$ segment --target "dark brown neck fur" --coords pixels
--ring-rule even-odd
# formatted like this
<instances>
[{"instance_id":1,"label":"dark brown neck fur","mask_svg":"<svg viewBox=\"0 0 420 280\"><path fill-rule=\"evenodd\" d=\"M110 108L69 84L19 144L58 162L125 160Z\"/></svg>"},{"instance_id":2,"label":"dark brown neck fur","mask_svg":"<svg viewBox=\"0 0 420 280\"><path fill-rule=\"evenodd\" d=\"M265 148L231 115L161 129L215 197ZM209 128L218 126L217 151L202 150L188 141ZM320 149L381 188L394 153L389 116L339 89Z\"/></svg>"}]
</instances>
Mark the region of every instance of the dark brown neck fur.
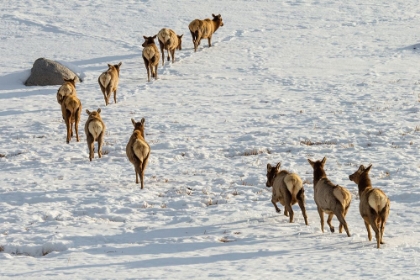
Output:
<instances>
[{"instance_id":1,"label":"dark brown neck fur","mask_svg":"<svg viewBox=\"0 0 420 280\"><path fill-rule=\"evenodd\" d=\"M359 196L367 189L372 188L371 181L367 172L365 172L360 175L360 179L358 184Z\"/></svg>"},{"instance_id":2,"label":"dark brown neck fur","mask_svg":"<svg viewBox=\"0 0 420 280\"><path fill-rule=\"evenodd\" d=\"M313 186L315 187L319 180L323 179L321 178L326 178L327 176L325 172L322 167L317 167L319 168L315 168L314 171L313 176L314 174Z\"/></svg>"}]
</instances>

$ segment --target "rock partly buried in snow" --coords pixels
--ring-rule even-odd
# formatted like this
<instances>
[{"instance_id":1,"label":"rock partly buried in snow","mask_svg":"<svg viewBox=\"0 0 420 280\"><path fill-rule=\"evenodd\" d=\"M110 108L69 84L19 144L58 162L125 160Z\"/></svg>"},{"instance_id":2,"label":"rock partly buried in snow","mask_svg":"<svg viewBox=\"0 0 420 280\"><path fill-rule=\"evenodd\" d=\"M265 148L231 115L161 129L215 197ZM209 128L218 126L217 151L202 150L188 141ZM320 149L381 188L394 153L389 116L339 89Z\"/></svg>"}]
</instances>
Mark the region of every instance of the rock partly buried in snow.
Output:
<instances>
[{"instance_id":1,"label":"rock partly buried in snow","mask_svg":"<svg viewBox=\"0 0 420 280\"><path fill-rule=\"evenodd\" d=\"M31 73L30 77L26 80L25 85L28 86L37 86L58 85L62 85L64 78L68 79L72 79L76 76L77 77L76 82L80 82L79 77L75 73L65 66L55 61L49 60L44 58L40 58L35 61L32 70L31 68Z\"/></svg>"}]
</instances>

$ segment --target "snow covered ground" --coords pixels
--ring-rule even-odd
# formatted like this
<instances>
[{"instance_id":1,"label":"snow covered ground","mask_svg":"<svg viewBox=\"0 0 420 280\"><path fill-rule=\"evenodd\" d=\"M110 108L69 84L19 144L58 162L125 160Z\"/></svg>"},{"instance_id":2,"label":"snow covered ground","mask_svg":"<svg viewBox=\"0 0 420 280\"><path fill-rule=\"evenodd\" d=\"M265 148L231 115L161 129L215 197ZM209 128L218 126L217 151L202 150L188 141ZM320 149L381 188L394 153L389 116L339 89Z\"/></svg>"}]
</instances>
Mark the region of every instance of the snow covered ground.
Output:
<instances>
[{"instance_id":1,"label":"snow covered ground","mask_svg":"<svg viewBox=\"0 0 420 280\"><path fill-rule=\"evenodd\" d=\"M238 279L244 277L259 279L271 277L306 279L417 279L420 275L420 190L419 186L420 156L420 99L419 48L420 5L414 0L376 1L324 1L310 0L288 1L171 1L167 0L75 1L28 0L3 2L0 15L0 272L1 278L108 279ZM83 106L80 141L65 142L65 128L55 96L58 86L27 87L23 85L35 60L40 57L60 61L76 70L85 80L76 87ZM339 233L321 232L319 218L313 198L312 169L306 159L320 159L327 156L326 171L332 181L348 188L353 194L352 206L347 216L351 237ZM370 242L358 210L357 186L347 178L360 166L372 163L371 182L384 190L391 200L391 211L384 235L385 244L378 251L374 241ZM295 222L290 224L285 216L276 213L271 203L271 189L265 187L266 164L280 162L284 168L298 173L305 182L309 226L305 225L299 208L295 205ZM158 66L159 80L148 83L141 55L143 36L155 35L163 26L184 34L183 51L176 51L176 62ZM131 117L137 119L146 118L146 138L152 150L143 191L136 185L134 169L126 158L125 148L132 131ZM107 127L103 157L90 162L83 127L87 117L84 109L95 110L99 107ZM204 39L195 54L188 27L190 20L211 17L212 13L222 15L224 25L214 34L212 48ZM117 102L106 107L96 79L108 66L122 61Z\"/></svg>"}]
</instances>

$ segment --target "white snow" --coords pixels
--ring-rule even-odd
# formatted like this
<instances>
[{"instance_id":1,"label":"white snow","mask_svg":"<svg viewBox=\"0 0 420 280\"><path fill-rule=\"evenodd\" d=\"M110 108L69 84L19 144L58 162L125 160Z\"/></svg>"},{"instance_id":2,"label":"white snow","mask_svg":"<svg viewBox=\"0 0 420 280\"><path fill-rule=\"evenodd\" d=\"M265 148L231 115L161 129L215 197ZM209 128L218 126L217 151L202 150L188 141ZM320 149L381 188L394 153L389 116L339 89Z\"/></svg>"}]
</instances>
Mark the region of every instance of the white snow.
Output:
<instances>
[{"instance_id":1,"label":"white snow","mask_svg":"<svg viewBox=\"0 0 420 280\"><path fill-rule=\"evenodd\" d=\"M367 0L346 1L222 1L110 0L74 1L27 0L3 3L0 16L0 271L1 279L208 279L266 279L270 277L305 279L418 279L420 275L420 191L419 187L420 157L420 109L419 48L420 5L414 0L377 1ZM41 57L59 61L83 75L83 83L77 84L78 95L83 105L82 119L79 126L81 142L65 142L65 127L55 95L59 86L27 87L23 85L35 60ZM313 198L312 169L306 159L320 159L327 156L326 171L332 181L348 188L354 195L347 220L351 234L321 232L319 218ZM384 190L391 200L391 210L384 236L386 244L377 249L375 240L368 241L365 227L358 210L357 186L347 178L361 165L373 164L371 175L373 185ZM284 168L298 173L304 182L309 225L305 225L299 208L295 204L295 223L288 223L288 217L276 213L271 202L271 189L265 187L266 164L280 162ZM170 27L183 36L183 49L176 52L176 61L158 69L159 79L148 83L141 54L143 37L155 35L163 27ZM143 191L135 182L134 169L125 155L125 146L132 132L131 118L146 118L146 139L152 148ZM107 127L103 156L90 162L83 127L87 117L85 111L100 108ZM211 49L204 38L195 53L187 25L194 19L211 17L212 13L222 15L224 25L213 36ZM107 66L122 62L117 102L105 107L97 79ZM332 224L339 228L335 217Z\"/></svg>"}]
</instances>

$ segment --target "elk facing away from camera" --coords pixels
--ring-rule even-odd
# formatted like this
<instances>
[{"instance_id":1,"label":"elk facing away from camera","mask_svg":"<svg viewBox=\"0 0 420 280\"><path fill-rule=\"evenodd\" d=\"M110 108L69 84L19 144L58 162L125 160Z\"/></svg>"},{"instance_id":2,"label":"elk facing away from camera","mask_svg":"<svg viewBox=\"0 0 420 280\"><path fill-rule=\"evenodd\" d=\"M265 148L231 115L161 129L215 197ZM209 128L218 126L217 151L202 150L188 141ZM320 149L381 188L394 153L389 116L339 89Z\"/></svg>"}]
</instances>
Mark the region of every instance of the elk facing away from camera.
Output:
<instances>
[{"instance_id":1,"label":"elk facing away from camera","mask_svg":"<svg viewBox=\"0 0 420 280\"><path fill-rule=\"evenodd\" d=\"M314 198L321 221L321 229L324 233L324 212L328 214L327 224L329 225L331 232L334 232L334 228L331 223L334 214L340 222L339 231L341 234L343 226L349 238L350 234L345 217L350 206L351 198L350 192L345 188L339 185L335 185L328 179L324 169L326 158L324 157L322 161L316 161L314 162L309 159L308 160L313 169L314 179L313 178L314 192Z\"/></svg>"},{"instance_id":2,"label":"elk facing away from camera","mask_svg":"<svg viewBox=\"0 0 420 280\"><path fill-rule=\"evenodd\" d=\"M114 103L118 103L116 101L116 95L118 87L119 79L120 67L122 64L122 62L119 63L114 65L108 64L108 70L104 72L99 76L98 81L99 84L104 97L105 102L106 106L109 104L109 100L112 92L114 95Z\"/></svg>"},{"instance_id":3,"label":"elk facing away from camera","mask_svg":"<svg viewBox=\"0 0 420 280\"><path fill-rule=\"evenodd\" d=\"M98 157L101 158L102 156L102 148L106 127L100 115L102 109L98 108L98 110L90 112L88 109L86 112L89 116L85 124L85 132L88 146L89 150L89 158L91 162L94 157L94 142L97 141L98 143Z\"/></svg>"},{"instance_id":4,"label":"elk facing away from camera","mask_svg":"<svg viewBox=\"0 0 420 280\"><path fill-rule=\"evenodd\" d=\"M298 203L303 215L306 225L308 225L307 214L306 215L304 190L303 186L302 181L298 175L294 173L290 173L285 170L280 170L280 162L274 167L267 163L267 178L266 187L272 187L272 199L271 201L275 208L276 212L280 213L280 210L275 203L280 202L285 208L284 213L285 217L290 215L289 220L291 224L293 221L294 213L291 205Z\"/></svg>"},{"instance_id":5,"label":"elk facing away from camera","mask_svg":"<svg viewBox=\"0 0 420 280\"><path fill-rule=\"evenodd\" d=\"M380 248L380 244L384 244L382 240L386 223L390 209L390 200L381 189L373 188L369 176L369 172L372 166L365 168L362 164L356 172L349 176L349 179L357 184L360 199L359 210L365 224L368 234L369 242L372 238L370 227L374 230L377 243L377 248Z\"/></svg>"},{"instance_id":6,"label":"elk facing away from camera","mask_svg":"<svg viewBox=\"0 0 420 280\"><path fill-rule=\"evenodd\" d=\"M140 122L136 122L134 119L131 119L134 127L134 130L127 144L126 149L126 154L130 162L134 165L136 176L136 184L140 183L138 178L140 175L141 185L142 190L144 186L144 173L147 166L148 160L150 153L150 148L149 144L145 141L144 136L144 130L145 120L143 117Z\"/></svg>"}]
</instances>

